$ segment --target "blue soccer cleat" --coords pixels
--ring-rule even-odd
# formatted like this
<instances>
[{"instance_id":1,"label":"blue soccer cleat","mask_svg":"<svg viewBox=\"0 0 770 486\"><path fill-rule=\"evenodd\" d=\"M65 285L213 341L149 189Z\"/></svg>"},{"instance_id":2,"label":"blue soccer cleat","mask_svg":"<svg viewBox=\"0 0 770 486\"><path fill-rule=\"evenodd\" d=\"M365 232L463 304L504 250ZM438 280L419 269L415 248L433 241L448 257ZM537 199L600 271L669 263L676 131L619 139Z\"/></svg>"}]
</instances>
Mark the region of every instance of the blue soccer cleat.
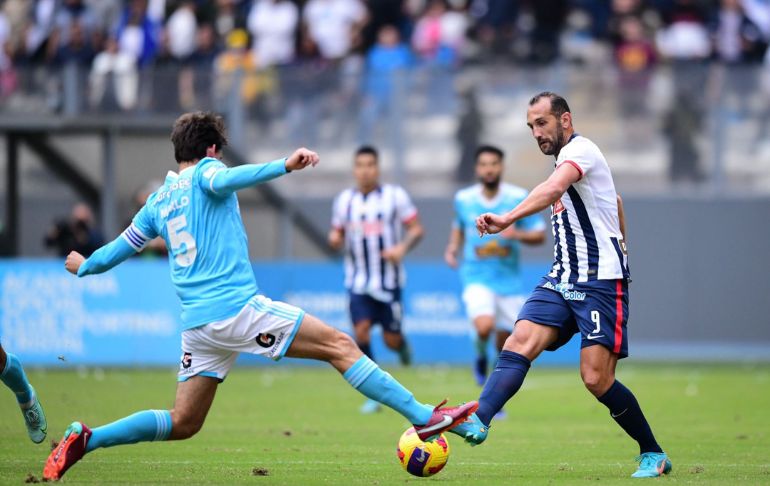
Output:
<instances>
[{"instance_id":1,"label":"blue soccer cleat","mask_svg":"<svg viewBox=\"0 0 770 486\"><path fill-rule=\"evenodd\" d=\"M672 469L672 464L665 453L647 452L636 457L635 460L640 463L639 467L632 477L637 478L641 478L658 477L664 474L668 474Z\"/></svg>"},{"instance_id":2,"label":"blue soccer cleat","mask_svg":"<svg viewBox=\"0 0 770 486\"><path fill-rule=\"evenodd\" d=\"M363 404L360 409L360 413L367 415L376 413L380 412L382 408L380 403L372 399L368 399Z\"/></svg>"},{"instance_id":3,"label":"blue soccer cleat","mask_svg":"<svg viewBox=\"0 0 770 486\"><path fill-rule=\"evenodd\" d=\"M32 392L32 405L27 408L22 408L22 412L29 437L34 443L39 444L46 438L47 430L47 421L43 410L33 387Z\"/></svg>"},{"instance_id":4,"label":"blue soccer cleat","mask_svg":"<svg viewBox=\"0 0 770 486\"><path fill-rule=\"evenodd\" d=\"M468 419L449 430L451 432L461 437L472 446L480 445L486 438L488 433L489 427L483 424L476 414L474 412Z\"/></svg>"}]
</instances>

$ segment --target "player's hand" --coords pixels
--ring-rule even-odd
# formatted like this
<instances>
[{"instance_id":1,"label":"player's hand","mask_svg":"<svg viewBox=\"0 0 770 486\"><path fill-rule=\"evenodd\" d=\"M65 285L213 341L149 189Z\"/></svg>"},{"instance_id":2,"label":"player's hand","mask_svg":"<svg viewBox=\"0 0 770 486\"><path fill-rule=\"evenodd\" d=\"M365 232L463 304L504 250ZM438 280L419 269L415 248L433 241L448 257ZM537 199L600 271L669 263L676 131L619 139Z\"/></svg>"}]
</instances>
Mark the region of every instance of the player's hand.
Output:
<instances>
[{"instance_id":1,"label":"player's hand","mask_svg":"<svg viewBox=\"0 0 770 486\"><path fill-rule=\"evenodd\" d=\"M381 254L382 258L396 265L398 265L403 259L406 253L406 247L400 244L392 247L388 249L383 250Z\"/></svg>"},{"instance_id":2,"label":"player's hand","mask_svg":"<svg viewBox=\"0 0 770 486\"><path fill-rule=\"evenodd\" d=\"M292 171L304 169L306 167L311 166L315 166L319 163L320 159L317 153L305 148L298 148L292 155L287 158L285 165L287 171Z\"/></svg>"},{"instance_id":3,"label":"player's hand","mask_svg":"<svg viewBox=\"0 0 770 486\"><path fill-rule=\"evenodd\" d=\"M342 231L337 229L332 229L329 234L328 241L329 246L334 250L337 251L341 250L344 245L344 235Z\"/></svg>"},{"instance_id":4,"label":"player's hand","mask_svg":"<svg viewBox=\"0 0 770 486\"><path fill-rule=\"evenodd\" d=\"M457 268L458 264L457 258L456 255L456 251L453 250L449 248L447 248L444 254L444 258L449 267L453 268L453 269Z\"/></svg>"},{"instance_id":5,"label":"player's hand","mask_svg":"<svg viewBox=\"0 0 770 486\"><path fill-rule=\"evenodd\" d=\"M80 267L85 260L85 257L79 253L75 251L71 251L67 257L65 261L65 269L74 275L77 275Z\"/></svg>"},{"instance_id":6,"label":"player's hand","mask_svg":"<svg viewBox=\"0 0 770 486\"><path fill-rule=\"evenodd\" d=\"M496 234L501 232L511 224L506 217L492 213L485 213L476 218L476 227L480 236L487 234Z\"/></svg>"}]
</instances>

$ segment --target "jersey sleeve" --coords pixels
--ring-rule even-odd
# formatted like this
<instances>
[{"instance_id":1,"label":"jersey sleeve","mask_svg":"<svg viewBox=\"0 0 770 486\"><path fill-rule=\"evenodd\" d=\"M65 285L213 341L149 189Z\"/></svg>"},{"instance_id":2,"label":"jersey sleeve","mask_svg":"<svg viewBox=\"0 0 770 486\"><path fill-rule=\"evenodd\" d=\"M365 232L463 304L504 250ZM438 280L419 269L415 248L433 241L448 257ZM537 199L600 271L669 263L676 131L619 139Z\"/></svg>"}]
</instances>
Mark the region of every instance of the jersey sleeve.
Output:
<instances>
[{"instance_id":1,"label":"jersey sleeve","mask_svg":"<svg viewBox=\"0 0 770 486\"><path fill-rule=\"evenodd\" d=\"M221 161L214 159L208 159L198 170L199 175L198 184L201 190L212 196L224 197L238 190L274 179L287 173L285 165L286 159L282 158L265 164L246 164L241 166L230 168L224 165Z\"/></svg>"},{"instance_id":2,"label":"jersey sleeve","mask_svg":"<svg viewBox=\"0 0 770 486\"><path fill-rule=\"evenodd\" d=\"M418 217L418 211L408 194L402 187L396 186L395 189L395 202L396 210L400 220L405 224L409 223Z\"/></svg>"},{"instance_id":3,"label":"jersey sleeve","mask_svg":"<svg viewBox=\"0 0 770 486\"><path fill-rule=\"evenodd\" d=\"M580 180L592 169L594 162L593 163L594 158L590 156L585 146L576 141L566 145L560 153L556 165L557 170L562 164L569 164L576 168L580 174Z\"/></svg>"},{"instance_id":4,"label":"jersey sleeve","mask_svg":"<svg viewBox=\"0 0 770 486\"><path fill-rule=\"evenodd\" d=\"M120 236L133 248L135 252L139 252L143 250L146 245L159 234L155 226L153 218L149 208L146 203L134 217L130 226L124 230Z\"/></svg>"},{"instance_id":5,"label":"jersey sleeve","mask_svg":"<svg viewBox=\"0 0 770 486\"><path fill-rule=\"evenodd\" d=\"M340 230L344 229L347 219L347 207L349 203L350 196L349 191L344 191L337 196L333 202L331 224L334 229Z\"/></svg>"}]
</instances>

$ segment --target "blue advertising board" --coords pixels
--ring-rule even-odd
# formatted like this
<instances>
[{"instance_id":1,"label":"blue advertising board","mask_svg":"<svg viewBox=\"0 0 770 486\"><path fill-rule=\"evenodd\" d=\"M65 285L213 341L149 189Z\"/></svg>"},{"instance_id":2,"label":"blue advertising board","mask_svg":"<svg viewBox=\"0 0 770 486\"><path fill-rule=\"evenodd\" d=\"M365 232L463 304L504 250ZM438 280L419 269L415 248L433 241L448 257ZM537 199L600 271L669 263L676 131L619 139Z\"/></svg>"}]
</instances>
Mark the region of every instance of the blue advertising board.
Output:
<instances>
[{"instance_id":1,"label":"blue advertising board","mask_svg":"<svg viewBox=\"0 0 770 486\"><path fill-rule=\"evenodd\" d=\"M171 285L166 262L137 259L125 263L105 274L78 279L65 272L61 260L22 260L0 260L0 339L6 349L18 355L26 364L47 366L58 365L141 366L175 365L180 356L179 303ZM412 262L407 265L408 281L404 294L404 330L410 340L416 364L466 364L473 359L471 327L465 315L460 296L461 290L457 273L439 262ZM254 263L254 268L261 291L270 297L297 305L332 325L347 332L351 331L347 308L347 295L342 286L342 265L337 263L289 262ZM576 363L578 358L577 340L555 353L544 353L539 362L555 364ZM373 338L373 350L379 362L394 363L397 355L385 349L376 329ZM547 269L547 265L524 265L523 272L527 286L533 285ZM266 364L265 359L243 356L242 362Z\"/></svg>"}]
</instances>

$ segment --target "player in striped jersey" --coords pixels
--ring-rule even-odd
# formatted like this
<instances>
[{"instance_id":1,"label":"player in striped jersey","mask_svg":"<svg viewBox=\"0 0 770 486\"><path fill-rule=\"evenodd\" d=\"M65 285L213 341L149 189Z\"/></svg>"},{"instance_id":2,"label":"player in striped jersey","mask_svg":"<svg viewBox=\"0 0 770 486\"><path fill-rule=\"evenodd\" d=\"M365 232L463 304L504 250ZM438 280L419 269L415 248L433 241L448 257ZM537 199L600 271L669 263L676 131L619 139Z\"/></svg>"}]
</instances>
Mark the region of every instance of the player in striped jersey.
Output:
<instances>
[{"instance_id":1,"label":"player in striped jersey","mask_svg":"<svg viewBox=\"0 0 770 486\"><path fill-rule=\"evenodd\" d=\"M56 480L85 455L101 448L147 441L183 440L194 436L202 427L219 385L226 377L240 352L260 355L276 360L286 356L325 361L334 367L350 385L365 396L389 406L411 421L422 441L438 434L465 418L477 408L476 402L452 408L430 407L417 401L412 393L363 354L350 337L294 306L271 300L259 292L249 257L247 240L235 191L316 165L319 155L306 149L298 149L290 156L269 163L228 168L221 161L221 150L227 143L223 119L210 113L187 113L176 121L171 137L179 172L169 172L165 182L147 201L121 235L86 259L77 252L70 253L64 265L68 271L81 277L105 272L142 250L154 237L162 236L168 249L171 280L182 303L182 351L175 404L173 410L144 410L106 425L91 429L81 422L72 423L47 460L43 475L46 480Z\"/></svg>"},{"instance_id":2,"label":"player in striped jersey","mask_svg":"<svg viewBox=\"0 0 770 486\"><path fill-rule=\"evenodd\" d=\"M596 145L574 131L570 109L565 99L555 93L543 92L530 99L527 123L542 152L555 157L555 169L550 177L534 189L525 200L505 214L484 213L475 221L480 235L499 233L517 221L551 206L553 231L555 242L555 261L552 269L535 288L519 315L515 331L506 342L495 370L487 382L479 400L479 410L471 419L452 430L473 444L481 443L486 437L491 418L519 389L533 360L544 350L554 350L566 343L576 333L581 333L580 373L585 386L610 412L611 417L640 445L639 467L632 477L656 477L671 471L671 462L658 444L634 395L614 377L617 361L628 355L627 333L629 272L625 245L622 202L616 192L608 164Z\"/></svg>"},{"instance_id":3,"label":"player in striped jersey","mask_svg":"<svg viewBox=\"0 0 770 486\"><path fill-rule=\"evenodd\" d=\"M350 312L357 344L366 355L373 359L370 340L371 325L382 325L384 342L388 348L398 352L401 363L407 366L411 360L409 346L401 330L401 292L406 277L402 262L404 257L421 239L423 232L417 210L406 191L401 186L379 183L379 158L377 150L369 146L364 146L358 149L354 157L354 176L357 187L344 190L335 199L332 212L332 227L329 234L329 245L336 250L345 249L345 285L349 293ZM372 413L379 410L379 402L369 400L362 405L361 413Z\"/></svg>"}]
</instances>

